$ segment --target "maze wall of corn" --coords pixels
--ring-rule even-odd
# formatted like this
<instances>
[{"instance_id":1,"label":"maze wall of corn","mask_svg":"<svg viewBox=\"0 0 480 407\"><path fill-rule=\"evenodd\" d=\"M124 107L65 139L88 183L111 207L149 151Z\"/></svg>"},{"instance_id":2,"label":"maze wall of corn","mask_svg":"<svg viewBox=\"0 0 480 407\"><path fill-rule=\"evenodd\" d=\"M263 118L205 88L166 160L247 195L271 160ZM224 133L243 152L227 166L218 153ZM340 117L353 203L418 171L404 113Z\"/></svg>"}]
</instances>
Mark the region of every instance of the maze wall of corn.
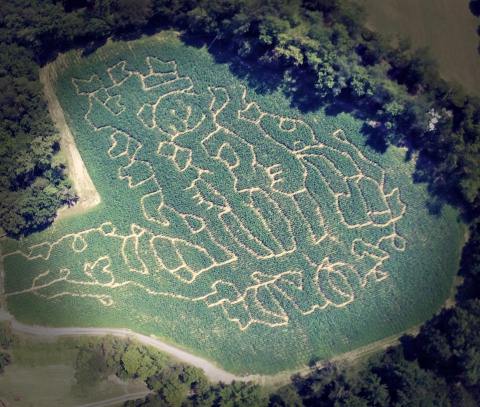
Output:
<instances>
[{"instance_id":1,"label":"maze wall of corn","mask_svg":"<svg viewBox=\"0 0 480 407\"><path fill-rule=\"evenodd\" d=\"M89 326L122 327L154 335L210 359L230 371L238 373L273 373L302 366L314 359L325 359L408 329L434 314L451 292L465 230L453 208L444 207L440 215L428 213L426 186L412 183L414 160L405 160L406 150L391 148L381 155L365 145L361 122L344 113L331 117L321 110L304 114L293 107L281 91L260 94L232 73L227 64L216 63L206 49L187 46L173 33L167 33L126 43L109 43L86 58L72 51L55 62L55 90L83 160L103 202L80 216L62 218L47 230L18 242L6 239L2 241L6 296L9 310L22 322L59 326Z\"/></svg>"}]
</instances>

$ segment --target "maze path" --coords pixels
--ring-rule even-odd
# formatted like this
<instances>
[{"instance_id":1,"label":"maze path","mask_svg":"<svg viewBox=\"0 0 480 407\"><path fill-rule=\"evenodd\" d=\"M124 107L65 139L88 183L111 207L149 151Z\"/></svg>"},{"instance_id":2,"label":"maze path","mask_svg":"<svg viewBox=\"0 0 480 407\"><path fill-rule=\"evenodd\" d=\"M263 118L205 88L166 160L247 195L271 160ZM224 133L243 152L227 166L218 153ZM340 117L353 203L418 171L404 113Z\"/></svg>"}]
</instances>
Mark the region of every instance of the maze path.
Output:
<instances>
[{"instance_id":1,"label":"maze path","mask_svg":"<svg viewBox=\"0 0 480 407\"><path fill-rule=\"evenodd\" d=\"M183 301L203 302L208 308L220 307L227 318L244 330L257 323L274 328L287 325L293 314L307 315L330 306L342 308L354 301L357 290L389 277L383 267L393 251L405 251L406 241L398 232L397 225L407 210L397 187L386 191L385 171L348 140L340 128L327 138L318 136L306 121L265 111L256 102L248 100L247 90L244 86L208 87L204 94L197 93L195 83L189 76L180 74L176 61L166 61L147 56L143 71L128 69L128 61L121 61L105 70L110 82L105 85L97 74L87 79L71 79L77 94L89 102L84 119L95 132L109 133L110 143L107 155L117 166L116 178L138 193L141 222L130 224L130 234L121 234L109 220L97 227L65 235L55 241L42 243L4 254L3 259L18 257L35 265L37 273L29 286L7 292L7 296L31 293L50 299L68 296L95 299L105 306L113 306L113 291L123 287L137 287L152 296L162 296ZM57 253L72 252L72 267L61 266ZM260 269L238 270L250 263ZM175 178L175 186L167 183Z\"/></svg>"}]
</instances>

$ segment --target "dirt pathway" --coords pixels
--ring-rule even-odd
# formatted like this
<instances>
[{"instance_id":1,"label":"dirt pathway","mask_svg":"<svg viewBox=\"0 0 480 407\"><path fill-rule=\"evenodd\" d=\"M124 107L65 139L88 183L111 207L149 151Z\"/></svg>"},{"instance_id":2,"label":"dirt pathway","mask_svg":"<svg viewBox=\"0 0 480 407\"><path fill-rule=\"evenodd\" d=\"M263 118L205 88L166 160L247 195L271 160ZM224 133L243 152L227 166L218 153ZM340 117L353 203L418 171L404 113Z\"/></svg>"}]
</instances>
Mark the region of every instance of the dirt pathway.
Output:
<instances>
[{"instance_id":1,"label":"dirt pathway","mask_svg":"<svg viewBox=\"0 0 480 407\"><path fill-rule=\"evenodd\" d=\"M113 398L108 399L81 405L77 407L105 407L115 405L119 405L129 400L133 400L145 397L152 392L148 391L143 391L145 392L140 392L127 394Z\"/></svg>"},{"instance_id":2,"label":"dirt pathway","mask_svg":"<svg viewBox=\"0 0 480 407\"><path fill-rule=\"evenodd\" d=\"M112 328L83 328L77 327L63 328L56 328L24 324L17 321L7 312L0 309L0 321L10 320L13 332L51 339L66 336L97 336L112 335L117 337L133 339L144 345L153 347L180 361L202 369L209 380L215 382L231 383L233 381L252 381L259 384L270 386L277 386L288 383L293 374L307 375L310 371L310 367L305 367L297 370L287 371L272 375L253 375L239 376L228 372L205 359L187 352L179 348L164 342L152 336L148 336L134 332L128 329ZM330 362L345 363L350 364L369 355L397 344L400 335L396 335L343 354L328 361ZM417 328L413 328L403 334L414 334ZM316 367L320 367L327 363L319 362Z\"/></svg>"},{"instance_id":3,"label":"dirt pathway","mask_svg":"<svg viewBox=\"0 0 480 407\"><path fill-rule=\"evenodd\" d=\"M272 375L256 375L238 376L219 368L209 361L166 343L154 337L140 334L127 329L113 328L55 328L36 325L29 325L18 322L6 309L3 294L3 277L0 281L0 305L0 321L10 321L13 332L23 334L42 337L46 339L53 339L64 336L98 336L111 335L123 338L131 338L145 345L153 347L183 362L202 369L209 380L215 382L231 383L233 381L250 381L269 386L278 386L289 383L291 376L297 374L304 376L310 372L311 368L306 366L302 368L282 372ZM415 335L420 327L413 327L405 332L377 341L325 361L318 362L316 366L320 368L330 362L346 364L352 364L373 354L399 343L399 338L405 334ZM0 262L0 273L2 269L2 262Z\"/></svg>"},{"instance_id":4,"label":"dirt pathway","mask_svg":"<svg viewBox=\"0 0 480 407\"><path fill-rule=\"evenodd\" d=\"M142 335L128 329L106 328L55 328L23 324L17 321L8 313L4 311L6 305L2 293L3 283L0 287L0 320L10 320L13 332L47 338L54 338L64 336L96 336L111 335L123 338L131 338L145 345L154 347L180 361L202 369L209 380L216 382L221 381L227 383L234 381L252 381L265 385L277 386L289 382L291 375L295 374L306 375L310 370L309 366L295 370L282 372L274 375L257 375L237 376L222 369L205 359L194 355L151 336ZM80 213L99 204L101 199L93 183L77 148L72 134L66 122L64 114L54 91L54 82L56 78L56 70L62 63L60 56L56 61L42 68L40 72L40 80L43 84L50 114L60 134L60 142L61 148L66 157L68 173L79 199L78 203L70 208L64 208L59 211L59 217L65 217ZM411 334L415 332L415 328L398 335L389 337L330 359L331 362L345 363L352 363L369 355L397 344L400 336L407 333ZM111 405L125 400L117 400L111 399L83 406L94 407ZM0 261L0 282L3 282L2 266ZM316 366L320 367L325 363L319 362ZM135 398L133 393L130 397Z\"/></svg>"},{"instance_id":5,"label":"dirt pathway","mask_svg":"<svg viewBox=\"0 0 480 407\"><path fill-rule=\"evenodd\" d=\"M83 161L77 148L72 134L66 122L65 117L54 90L54 83L56 76L56 67L58 61L47 65L40 70L40 80L44 88L44 93L47 101L49 112L60 135L60 144L61 150L65 155L67 163L67 172L79 199L76 205L69 208L65 207L59 210L58 217L65 217L82 212L99 204L101 199L90 177Z\"/></svg>"},{"instance_id":6,"label":"dirt pathway","mask_svg":"<svg viewBox=\"0 0 480 407\"><path fill-rule=\"evenodd\" d=\"M216 366L207 360L189 353L183 350L159 340L159 339L134 332L128 329L110 328L82 328L78 327L66 328L54 328L35 325L26 325L15 320L9 313L0 310L0 321L7 320L11 322L12 331L16 333L31 335L36 337L53 338L65 336L98 336L111 335L122 338L130 338L135 340L142 344L153 347L168 354L174 358L180 361L202 369L210 380L215 382L222 381L230 384L233 380L240 381L247 381L252 380L253 376L237 376L226 371Z\"/></svg>"}]
</instances>

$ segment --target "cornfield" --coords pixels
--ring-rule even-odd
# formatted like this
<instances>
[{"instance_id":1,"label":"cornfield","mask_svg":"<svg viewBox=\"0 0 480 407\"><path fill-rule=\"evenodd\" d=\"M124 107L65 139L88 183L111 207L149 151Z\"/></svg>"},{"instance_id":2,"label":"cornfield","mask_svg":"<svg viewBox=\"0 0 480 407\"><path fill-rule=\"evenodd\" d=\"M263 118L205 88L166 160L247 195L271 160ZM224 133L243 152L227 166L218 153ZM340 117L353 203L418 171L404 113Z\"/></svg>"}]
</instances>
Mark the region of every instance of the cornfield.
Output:
<instances>
[{"instance_id":1,"label":"cornfield","mask_svg":"<svg viewBox=\"0 0 480 407\"><path fill-rule=\"evenodd\" d=\"M88 213L59 221L54 227L22 241L3 240L2 248L6 279L5 291L10 311L21 321L60 326L121 326L156 335L213 360L225 368L238 373L272 373L301 366L313 358L327 358L410 328L433 314L449 294L465 232L453 208L445 207L440 217L429 214L426 204L428 196L424 186L412 183L413 163L405 160L403 150L392 148L380 155L363 145L361 122L346 114L327 116L323 110L305 114L292 107L281 91L260 95L230 72L228 65L215 63L206 50L185 45L171 32L159 36L128 43L108 44L88 57L81 58L74 52L65 55L67 63L58 69L56 91L81 154L103 202Z\"/></svg>"}]
</instances>

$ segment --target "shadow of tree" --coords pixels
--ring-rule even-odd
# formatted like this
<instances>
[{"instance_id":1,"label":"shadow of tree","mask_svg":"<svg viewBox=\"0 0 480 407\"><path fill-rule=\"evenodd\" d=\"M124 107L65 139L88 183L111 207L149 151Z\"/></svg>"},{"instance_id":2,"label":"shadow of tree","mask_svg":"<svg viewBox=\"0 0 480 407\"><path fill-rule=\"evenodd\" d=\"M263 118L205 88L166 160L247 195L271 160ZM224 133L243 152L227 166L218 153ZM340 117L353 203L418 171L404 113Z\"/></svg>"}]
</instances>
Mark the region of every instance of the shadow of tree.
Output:
<instances>
[{"instance_id":1,"label":"shadow of tree","mask_svg":"<svg viewBox=\"0 0 480 407\"><path fill-rule=\"evenodd\" d=\"M457 289L455 298L457 302L465 303L468 300L480 297L480 284L478 284L480 273L480 268L478 264L479 242L479 235L480 223L478 222L472 225L469 231L470 232L468 240L462 251L461 261L459 275L464 279L461 285Z\"/></svg>"},{"instance_id":2,"label":"shadow of tree","mask_svg":"<svg viewBox=\"0 0 480 407\"><path fill-rule=\"evenodd\" d=\"M474 16L480 17L480 0L470 0L469 6L470 10Z\"/></svg>"},{"instance_id":3,"label":"shadow of tree","mask_svg":"<svg viewBox=\"0 0 480 407\"><path fill-rule=\"evenodd\" d=\"M269 63L261 59L262 49L255 55L239 56L237 51L233 49L228 41L216 38L192 35L184 32L180 37L186 44L197 48L206 47L217 63L227 64L231 72L258 93L265 94L282 91L289 100L291 106L298 109L303 113L312 112L322 109L329 116L336 116L342 113L347 113L364 122L360 130L366 141L366 145L383 155L391 143L391 133L380 123L375 122L375 114L380 107L367 99L356 98L345 92L335 97L326 98L321 96L316 86L316 77L314 72L304 68L291 68L288 76L286 67L277 62ZM447 184L436 183L432 168L432 162L420 154L417 159L413 176L413 181L417 183L427 183L432 199L425 204L432 215L440 216L445 203L456 205L461 205L458 189ZM416 150L415 141L407 138L406 143L407 151L406 160L410 159Z\"/></svg>"},{"instance_id":4,"label":"shadow of tree","mask_svg":"<svg viewBox=\"0 0 480 407\"><path fill-rule=\"evenodd\" d=\"M213 56L216 63L224 64L228 64L230 71L237 77L247 83L250 88L254 89L257 93L266 94L274 92L278 90L283 82L284 78L282 68L270 65L262 64L256 56L246 57L240 57L232 50L227 42L199 36L194 36L186 34L182 34L182 40L187 44L198 48L207 47L210 54Z\"/></svg>"},{"instance_id":5,"label":"shadow of tree","mask_svg":"<svg viewBox=\"0 0 480 407\"><path fill-rule=\"evenodd\" d=\"M82 57L86 57L94 53L97 49L106 44L107 40L106 38L101 38L88 42L84 47L83 46Z\"/></svg>"},{"instance_id":6,"label":"shadow of tree","mask_svg":"<svg viewBox=\"0 0 480 407\"><path fill-rule=\"evenodd\" d=\"M387 143L385 135L382 129L373 127L368 125L369 124L364 123L361 130L363 134L366 138L366 144L370 147L376 151L381 153L385 153L388 147L388 143Z\"/></svg>"},{"instance_id":7,"label":"shadow of tree","mask_svg":"<svg viewBox=\"0 0 480 407\"><path fill-rule=\"evenodd\" d=\"M480 25L478 26L476 31L478 36L480 36ZM480 43L479 46L477 47L477 51L480 55Z\"/></svg>"},{"instance_id":8,"label":"shadow of tree","mask_svg":"<svg viewBox=\"0 0 480 407\"><path fill-rule=\"evenodd\" d=\"M470 10L473 15L477 17L480 17L480 0L470 0L469 7ZM479 25L476 31L478 36L479 35L480 37L480 25ZM477 51L480 55L480 43L479 46L477 47Z\"/></svg>"},{"instance_id":9,"label":"shadow of tree","mask_svg":"<svg viewBox=\"0 0 480 407\"><path fill-rule=\"evenodd\" d=\"M404 353L405 359L412 361L417 359L418 357L418 347L416 343L416 339L415 336L409 335L403 335L399 340Z\"/></svg>"}]
</instances>

